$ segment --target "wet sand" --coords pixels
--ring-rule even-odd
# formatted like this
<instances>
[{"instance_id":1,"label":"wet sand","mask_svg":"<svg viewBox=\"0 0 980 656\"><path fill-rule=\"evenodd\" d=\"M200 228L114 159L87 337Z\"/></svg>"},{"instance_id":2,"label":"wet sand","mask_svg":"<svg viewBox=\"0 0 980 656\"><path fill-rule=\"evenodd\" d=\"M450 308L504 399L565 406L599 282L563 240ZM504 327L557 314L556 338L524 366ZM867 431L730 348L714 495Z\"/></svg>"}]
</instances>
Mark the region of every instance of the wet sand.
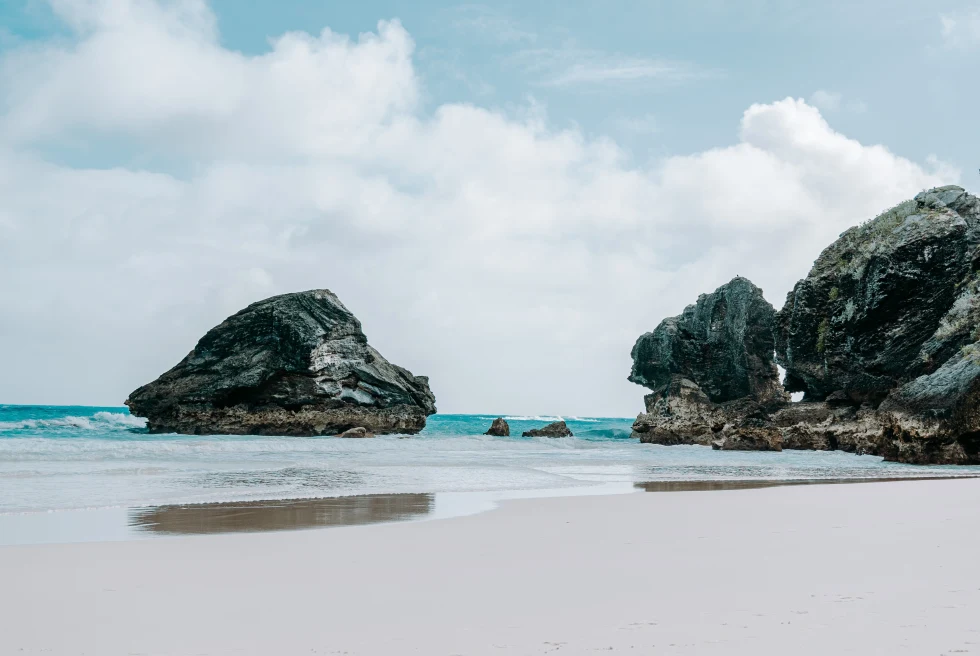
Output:
<instances>
[{"instance_id":1,"label":"wet sand","mask_svg":"<svg viewBox=\"0 0 980 656\"><path fill-rule=\"evenodd\" d=\"M129 526L141 532L166 535L260 532L348 526L401 521L425 517L433 510L434 494L381 494L343 497L271 501L260 501L186 505L168 505L145 508L137 508L129 510Z\"/></svg>"},{"instance_id":2,"label":"wet sand","mask_svg":"<svg viewBox=\"0 0 980 656\"><path fill-rule=\"evenodd\" d=\"M980 561L975 555L980 532L980 480L937 480L845 485L806 485L735 490L541 499L507 502L495 511L455 519L345 527L326 530L177 537L142 541L0 548L0 653L5 654L393 654L780 654L939 654L980 652L975 609L980 608Z\"/></svg>"}]
</instances>

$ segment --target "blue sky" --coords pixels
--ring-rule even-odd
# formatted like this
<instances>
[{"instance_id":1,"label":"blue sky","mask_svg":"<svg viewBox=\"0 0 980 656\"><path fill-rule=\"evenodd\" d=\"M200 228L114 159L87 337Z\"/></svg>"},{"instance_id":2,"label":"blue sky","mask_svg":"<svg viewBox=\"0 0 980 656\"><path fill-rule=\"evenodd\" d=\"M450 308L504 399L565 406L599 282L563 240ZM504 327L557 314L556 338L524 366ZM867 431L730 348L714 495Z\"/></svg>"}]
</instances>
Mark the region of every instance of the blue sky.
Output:
<instances>
[{"instance_id":1,"label":"blue sky","mask_svg":"<svg viewBox=\"0 0 980 656\"><path fill-rule=\"evenodd\" d=\"M980 92L970 81L979 62L976 28L960 28L968 42L953 46L943 35L943 16L976 21L980 3L969 1L874 0L814 2L798 0L696 1L560 1L467 3L421 0L417 2L294 0L212 0L223 46L253 55L268 51L270 37L298 29L315 35L324 27L351 35L375 30L379 20L398 18L416 41L416 56L429 106L458 101L493 107L525 103L529 97L545 105L552 122L579 126L589 134L612 134L641 159L693 152L730 142L744 107L789 96L807 98L821 90L839 98L839 108L823 107L837 129L863 142L887 144L895 153L920 161L933 154L964 169L976 169L975 110ZM42 39L67 33L44 0L6 0L0 8L0 23L14 39ZM578 65L589 68L591 75L561 80L561 73ZM657 65L671 69L658 74Z\"/></svg>"},{"instance_id":2,"label":"blue sky","mask_svg":"<svg viewBox=\"0 0 980 656\"><path fill-rule=\"evenodd\" d=\"M932 185L954 183L977 189L976 69L980 52L980 2L724 2L502 2L493 4L199 0L8 0L0 5L0 279L19 282L0 286L0 402L120 404L131 390L175 364L207 329L250 302L277 293L323 287L332 289L361 320L371 343L391 360L430 377L441 411L624 416L641 411L644 390L626 381L634 339L737 274L751 278L777 308L820 251L843 230Z\"/></svg>"}]
</instances>

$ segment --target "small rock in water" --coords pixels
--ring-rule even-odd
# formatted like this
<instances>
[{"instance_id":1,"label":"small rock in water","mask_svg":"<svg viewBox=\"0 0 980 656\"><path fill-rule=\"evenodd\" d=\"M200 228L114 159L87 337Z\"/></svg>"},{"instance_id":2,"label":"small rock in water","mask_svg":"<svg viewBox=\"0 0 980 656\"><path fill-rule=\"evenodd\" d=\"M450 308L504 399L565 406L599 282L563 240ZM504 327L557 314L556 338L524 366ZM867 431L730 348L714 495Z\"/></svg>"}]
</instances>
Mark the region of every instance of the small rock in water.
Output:
<instances>
[{"instance_id":1,"label":"small rock in water","mask_svg":"<svg viewBox=\"0 0 980 656\"><path fill-rule=\"evenodd\" d=\"M355 427L341 433L338 437L345 438L373 438L375 435L363 427Z\"/></svg>"},{"instance_id":2,"label":"small rock in water","mask_svg":"<svg viewBox=\"0 0 980 656\"><path fill-rule=\"evenodd\" d=\"M499 436L506 437L510 435L510 431L509 424L501 417L494 419L489 429L485 434L492 436Z\"/></svg>"},{"instance_id":3,"label":"small rock in water","mask_svg":"<svg viewBox=\"0 0 980 656\"><path fill-rule=\"evenodd\" d=\"M572 437L573 434L564 421L558 421L547 425L539 429L532 429L522 433L522 437L550 437L555 438Z\"/></svg>"}]
</instances>

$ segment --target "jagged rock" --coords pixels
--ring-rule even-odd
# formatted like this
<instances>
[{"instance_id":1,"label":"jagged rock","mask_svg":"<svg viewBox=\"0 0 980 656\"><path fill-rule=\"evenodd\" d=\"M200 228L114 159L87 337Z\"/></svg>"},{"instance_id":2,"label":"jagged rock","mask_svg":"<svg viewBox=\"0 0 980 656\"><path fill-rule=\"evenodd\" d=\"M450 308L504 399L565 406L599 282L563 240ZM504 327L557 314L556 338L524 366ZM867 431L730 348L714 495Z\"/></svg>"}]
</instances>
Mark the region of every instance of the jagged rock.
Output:
<instances>
[{"instance_id":1,"label":"jagged rock","mask_svg":"<svg viewBox=\"0 0 980 656\"><path fill-rule=\"evenodd\" d=\"M654 392L646 397L647 412L638 416L633 426L633 435L643 442L668 445L683 444L711 445L716 448L781 450L781 434L769 424L767 409L789 400L780 385L778 372L773 359L774 340L772 330L776 310L764 299L761 290L745 278L737 277L711 294L701 295L695 305L688 306L680 316L666 319L652 332L641 336L631 352L634 362L629 380L650 387Z\"/></svg>"},{"instance_id":2,"label":"jagged rock","mask_svg":"<svg viewBox=\"0 0 980 656\"><path fill-rule=\"evenodd\" d=\"M686 307L680 316L664 319L655 330L640 337L632 350L633 365L629 380L655 391L667 387L673 375L679 375L695 383L713 403L720 403L750 396L761 403L787 400L781 385L773 354L775 346L772 328L776 311L764 298L761 290L745 278L737 277L710 294L702 294L695 304Z\"/></svg>"},{"instance_id":3,"label":"jagged rock","mask_svg":"<svg viewBox=\"0 0 980 656\"><path fill-rule=\"evenodd\" d=\"M573 434L564 421L556 421L545 426L539 429L532 429L522 433L522 437L546 437L555 438L572 437Z\"/></svg>"},{"instance_id":4,"label":"jagged rock","mask_svg":"<svg viewBox=\"0 0 980 656\"><path fill-rule=\"evenodd\" d=\"M977 297L980 233L980 200L953 186L924 192L864 224L845 231L839 239L821 253L807 277L796 284L778 315L777 348L779 362L786 370L786 389L805 392L807 400L822 400L839 391L857 403L869 401L876 405L894 388L915 377L935 371L963 346L976 341L980 306Z\"/></svg>"},{"instance_id":5,"label":"jagged rock","mask_svg":"<svg viewBox=\"0 0 980 656\"><path fill-rule=\"evenodd\" d=\"M346 430L337 437L344 438L371 438L375 435L363 427L357 427Z\"/></svg>"},{"instance_id":6,"label":"jagged rock","mask_svg":"<svg viewBox=\"0 0 980 656\"><path fill-rule=\"evenodd\" d=\"M819 256L807 278L797 283L777 317L777 358L786 369L786 389L805 392L805 401L824 401L836 410L829 421L798 424L784 429L785 444L827 443L829 447L878 454L899 462L961 464L980 463L980 415L977 408L977 343L980 338L980 200L958 187L949 185L924 192L862 225L848 230Z\"/></svg>"},{"instance_id":7,"label":"jagged rock","mask_svg":"<svg viewBox=\"0 0 980 656\"><path fill-rule=\"evenodd\" d=\"M980 464L980 344L972 344L963 348L932 374L920 376L890 393L879 409L878 414L884 426L884 438L881 453L887 459L910 463L933 464Z\"/></svg>"},{"instance_id":8,"label":"jagged rock","mask_svg":"<svg viewBox=\"0 0 980 656\"><path fill-rule=\"evenodd\" d=\"M820 255L807 277L796 285L773 323L756 288L742 278L739 289L703 296L679 317L665 320L654 333L643 336L634 348L633 381L656 389L647 399L647 411L634 422L634 436L660 444L698 443L721 449L758 448L836 449L910 463L980 464L980 200L955 185L928 190L860 226L848 230ZM786 368L786 390L805 393L803 403L791 404L772 385L766 327L775 332L776 360ZM743 352L748 366L733 366ZM742 303L733 313L732 298Z\"/></svg>"},{"instance_id":9,"label":"jagged rock","mask_svg":"<svg viewBox=\"0 0 980 656\"><path fill-rule=\"evenodd\" d=\"M728 423L724 411L720 405L713 403L696 383L679 375L674 375L666 386L657 392L646 396L647 412L639 415L633 425L632 437L638 437L641 442L667 445L690 444L708 445L718 437L717 433Z\"/></svg>"},{"instance_id":10,"label":"jagged rock","mask_svg":"<svg viewBox=\"0 0 980 656\"><path fill-rule=\"evenodd\" d=\"M757 426L759 427L743 426L739 427L737 431L733 431L731 435L724 435L711 443L712 449L719 450L783 451L783 440L781 432L770 425Z\"/></svg>"},{"instance_id":11,"label":"jagged rock","mask_svg":"<svg viewBox=\"0 0 980 656\"><path fill-rule=\"evenodd\" d=\"M501 417L494 419L490 427L486 433L486 435L495 436L506 437L510 435L510 431L509 424Z\"/></svg>"},{"instance_id":12,"label":"jagged rock","mask_svg":"<svg viewBox=\"0 0 980 656\"><path fill-rule=\"evenodd\" d=\"M782 432L784 449L812 450L841 450L861 455L879 453L883 426L869 403L858 407L852 405L832 404L825 402L801 402L789 405L771 414L772 423Z\"/></svg>"},{"instance_id":13,"label":"jagged rock","mask_svg":"<svg viewBox=\"0 0 980 656\"><path fill-rule=\"evenodd\" d=\"M767 412L762 405L746 397L720 404L714 404L694 382L676 375L660 395L652 394L647 396L648 412L640 415L634 423L632 437L638 437L641 442L665 445L696 444L727 450L782 450L782 439L780 431L772 426Z\"/></svg>"},{"instance_id":14,"label":"jagged rock","mask_svg":"<svg viewBox=\"0 0 980 656\"><path fill-rule=\"evenodd\" d=\"M185 359L155 381L134 391L126 402L133 414L146 418L151 433L299 435L331 435L359 427L370 433L417 433L437 408L425 376L416 376L386 360L368 344L359 322L328 289L275 296L248 306L208 332Z\"/></svg>"}]
</instances>

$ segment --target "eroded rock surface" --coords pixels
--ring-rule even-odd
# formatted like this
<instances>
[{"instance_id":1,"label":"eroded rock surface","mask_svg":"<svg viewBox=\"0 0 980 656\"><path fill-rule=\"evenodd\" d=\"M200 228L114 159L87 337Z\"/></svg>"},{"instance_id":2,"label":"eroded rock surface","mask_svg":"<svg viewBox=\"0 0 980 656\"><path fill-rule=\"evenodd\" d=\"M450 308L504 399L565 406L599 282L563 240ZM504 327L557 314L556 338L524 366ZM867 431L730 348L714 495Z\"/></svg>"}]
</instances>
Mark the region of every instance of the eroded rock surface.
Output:
<instances>
[{"instance_id":1,"label":"eroded rock surface","mask_svg":"<svg viewBox=\"0 0 980 656\"><path fill-rule=\"evenodd\" d=\"M765 299L761 290L745 278L737 277L709 294L702 294L695 304L686 307L681 315L665 319L655 330L640 337L632 350L633 365L629 380L656 391L668 385L674 375L679 375L697 384L712 402L720 403L750 396L762 403L786 399L774 360L774 338L772 328L776 310Z\"/></svg>"},{"instance_id":2,"label":"eroded rock surface","mask_svg":"<svg viewBox=\"0 0 980 656\"><path fill-rule=\"evenodd\" d=\"M376 436L363 427L356 427L347 430L340 434L339 437L344 438L371 438Z\"/></svg>"},{"instance_id":3,"label":"eroded rock surface","mask_svg":"<svg viewBox=\"0 0 980 656\"><path fill-rule=\"evenodd\" d=\"M807 277L798 282L777 315L750 282L738 278L641 338L633 350L634 364L630 379L655 390L646 397L647 411L634 423L634 434L644 441L666 444L708 444L721 449L838 449L861 454L876 454L895 461L928 464L980 464L980 201L957 186L930 189L846 233L821 253ZM790 405L778 385L771 355L774 345L778 362L786 369L785 390L805 393L803 402Z\"/></svg>"},{"instance_id":4,"label":"eroded rock surface","mask_svg":"<svg viewBox=\"0 0 980 656\"><path fill-rule=\"evenodd\" d=\"M202 434L331 435L362 427L366 433L417 433L437 408L427 379L389 362L368 344L359 322L328 289L275 296L248 306L208 332L179 364L156 380L132 392L126 404L134 415L147 418L149 431Z\"/></svg>"},{"instance_id":5,"label":"eroded rock surface","mask_svg":"<svg viewBox=\"0 0 980 656\"><path fill-rule=\"evenodd\" d=\"M881 452L886 459L913 463L980 464L980 344L975 343L962 348L933 373L917 377L890 393L877 411L885 429Z\"/></svg>"},{"instance_id":6,"label":"eroded rock surface","mask_svg":"<svg viewBox=\"0 0 980 656\"><path fill-rule=\"evenodd\" d=\"M815 435L816 443L827 442L831 447L880 454L891 460L916 463L961 464L980 463L980 415L977 408L980 368L977 364L980 335L980 200L954 185L926 191L862 225L848 230L819 256L808 276L795 285L777 319L777 357L786 370L786 389L805 392L805 401L826 401L833 409L831 419L794 428L794 439Z\"/></svg>"},{"instance_id":7,"label":"eroded rock surface","mask_svg":"<svg viewBox=\"0 0 980 656\"><path fill-rule=\"evenodd\" d=\"M539 429L532 429L522 433L522 437L546 437L555 438L572 437L573 434L564 421L556 421L545 426Z\"/></svg>"},{"instance_id":8,"label":"eroded rock surface","mask_svg":"<svg viewBox=\"0 0 980 656\"><path fill-rule=\"evenodd\" d=\"M633 435L644 442L662 444L703 444L725 449L781 449L781 434L769 424L768 409L789 400L781 386L773 355L775 310L764 298L761 290L745 278L737 277L711 294L702 295L679 316L666 319L652 332L641 336L632 350L633 366L629 380L653 389L646 399L646 410L633 424Z\"/></svg>"},{"instance_id":9,"label":"eroded rock surface","mask_svg":"<svg viewBox=\"0 0 980 656\"><path fill-rule=\"evenodd\" d=\"M777 345L779 363L787 370L786 387L790 392L806 392L806 400L823 400L838 391L859 403L869 401L877 405L893 389L915 377L934 372L963 347L978 340L980 305L977 298L980 202L959 187L943 187L922 193L868 222L845 231L839 239L821 253L807 277L796 284L778 315Z\"/></svg>"},{"instance_id":10,"label":"eroded rock surface","mask_svg":"<svg viewBox=\"0 0 980 656\"><path fill-rule=\"evenodd\" d=\"M495 436L506 437L510 435L510 431L509 424L501 417L494 419L489 429L485 434L491 436Z\"/></svg>"}]
</instances>

